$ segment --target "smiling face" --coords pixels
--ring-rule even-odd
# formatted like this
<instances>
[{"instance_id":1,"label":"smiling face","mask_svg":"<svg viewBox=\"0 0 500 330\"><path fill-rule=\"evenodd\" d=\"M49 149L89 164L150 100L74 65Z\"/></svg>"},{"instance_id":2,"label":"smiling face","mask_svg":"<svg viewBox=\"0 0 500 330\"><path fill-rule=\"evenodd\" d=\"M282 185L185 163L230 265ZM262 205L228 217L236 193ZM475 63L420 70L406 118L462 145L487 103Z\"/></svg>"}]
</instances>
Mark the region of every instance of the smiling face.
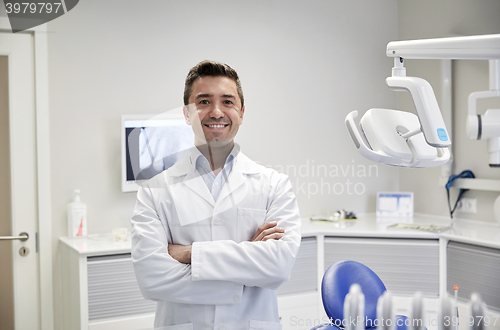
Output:
<instances>
[{"instance_id":1,"label":"smiling face","mask_svg":"<svg viewBox=\"0 0 500 330\"><path fill-rule=\"evenodd\" d=\"M235 81L230 78L223 76L203 76L195 80L192 86L192 90L189 100L189 105L184 107L184 113L187 123L192 126L195 136L195 145L198 146L209 143L211 146L232 144L235 136L243 120L244 108L238 95L237 88Z\"/></svg>"}]
</instances>

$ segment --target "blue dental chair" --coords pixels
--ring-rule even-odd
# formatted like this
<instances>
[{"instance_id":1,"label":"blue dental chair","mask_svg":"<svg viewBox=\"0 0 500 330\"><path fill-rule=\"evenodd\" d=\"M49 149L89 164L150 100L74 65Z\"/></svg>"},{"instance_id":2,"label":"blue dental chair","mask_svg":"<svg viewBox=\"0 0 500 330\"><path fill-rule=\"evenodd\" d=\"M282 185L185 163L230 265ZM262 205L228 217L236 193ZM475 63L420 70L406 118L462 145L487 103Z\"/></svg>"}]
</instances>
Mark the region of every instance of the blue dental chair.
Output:
<instances>
[{"instance_id":1,"label":"blue dental chair","mask_svg":"<svg viewBox=\"0 0 500 330\"><path fill-rule=\"evenodd\" d=\"M315 327L310 330L339 330L343 327L342 322L344 319L344 302L352 284L358 283L364 296L365 305L364 309L365 319L364 329L376 329L377 307L378 298L383 295L386 290L386 287L376 273L366 266L356 261L339 261L328 268L323 277L321 290L323 305L330 322ZM396 330L406 330L405 322L406 316L398 315L395 320L402 319L403 326L396 326Z\"/></svg>"}]
</instances>

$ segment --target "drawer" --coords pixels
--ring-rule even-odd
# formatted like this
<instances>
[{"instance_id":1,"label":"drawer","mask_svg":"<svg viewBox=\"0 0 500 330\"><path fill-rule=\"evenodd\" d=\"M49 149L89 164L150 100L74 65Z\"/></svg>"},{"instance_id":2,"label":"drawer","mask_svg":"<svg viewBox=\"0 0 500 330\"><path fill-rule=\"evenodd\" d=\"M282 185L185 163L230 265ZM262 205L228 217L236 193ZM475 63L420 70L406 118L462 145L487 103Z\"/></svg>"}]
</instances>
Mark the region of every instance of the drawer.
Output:
<instances>
[{"instance_id":1,"label":"drawer","mask_svg":"<svg viewBox=\"0 0 500 330\"><path fill-rule=\"evenodd\" d=\"M347 238L325 237L325 270L334 263L344 260L352 260L360 262L372 269L381 279L388 290L395 294L408 295L413 295L415 291L421 291L424 296L437 297L439 293L439 241L431 239L411 239Z\"/></svg>"},{"instance_id":2,"label":"drawer","mask_svg":"<svg viewBox=\"0 0 500 330\"><path fill-rule=\"evenodd\" d=\"M318 307L319 299L317 291L312 293L289 295L285 297L279 297L278 301L280 320L283 330L309 330L315 325L326 323L326 315L324 320L319 318L319 305Z\"/></svg>"},{"instance_id":3,"label":"drawer","mask_svg":"<svg viewBox=\"0 0 500 330\"><path fill-rule=\"evenodd\" d=\"M481 297L492 311L500 314L500 249L489 248L457 242L449 242L447 246L447 291L454 296L454 291L453 287L456 283L460 287L458 293L460 300L465 301L469 301L473 292L479 293ZM500 319L494 326L500 328Z\"/></svg>"},{"instance_id":4,"label":"drawer","mask_svg":"<svg viewBox=\"0 0 500 330\"><path fill-rule=\"evenodd\" d=\"M278 295L283 295L303 293L317 290L317 280L318 276L317 269L317 245L316 238L302 238L301 245L297 256L296 261L291 273L290 279L279 288L277 292Z\"/></svg>"},{"instance_id":5,"label":"drawer","mask_svg":"<svg viewBox=\"0 0 500 330\"><path fill-rule=\"evenodd\" d=\"M88 313L90 322L105 319L143 314L154 313L156 308L156 302L144 299L137 284L130 253L123 254L89 257L87 257L88 299Z\"/></svg>"}]
</instances>

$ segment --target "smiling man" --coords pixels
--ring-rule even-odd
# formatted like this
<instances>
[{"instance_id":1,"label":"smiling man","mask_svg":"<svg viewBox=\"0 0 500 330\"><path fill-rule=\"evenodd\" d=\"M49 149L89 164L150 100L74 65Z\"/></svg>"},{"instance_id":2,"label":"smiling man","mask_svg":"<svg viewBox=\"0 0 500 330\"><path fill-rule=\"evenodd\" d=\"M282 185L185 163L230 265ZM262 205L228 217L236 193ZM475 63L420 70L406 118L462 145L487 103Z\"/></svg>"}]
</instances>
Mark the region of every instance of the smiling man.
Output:
<instances>
[{"instance_id":1,"label":"smiling man","mask_svg":"<svg viewBox=\"0 0 500 330\"><path fill-rule=\"evenodd\" d=\"M225 76L200 75L197 71L192 70L188 76L186 82L184 100L185 104L184 109L184 113L187 123L192 126L195 134L195 145L209 161L216 176L223 166L224 162L234 146L234 138L239 128L243 121L244 110L243 97L238 77L234 71L235 79ZM207 64L211 62L201 62Z\"/></svg>"},{"instance_id":2,"label":"smiling man","mask_svg":"<svg viewBox=\"0 0 500 330\"><path fill-rule=\"evenodd\" d=\"M237 73L226 64L205 60L192 68L186 78L184 98L184 114L187 123L192 126L195 136L194 147L189 155L167 170L152 178L139 189L132 222L132 258L138 282L144 297L158 301L155 320L155 329L173 330L238 329L281 329L278 313L276 289L289 278L300 244L300 217L295 197L287 177L257 164L241 153L234 139L243 120L245 111L243 93Z\"/></svg>"}]
</instances>

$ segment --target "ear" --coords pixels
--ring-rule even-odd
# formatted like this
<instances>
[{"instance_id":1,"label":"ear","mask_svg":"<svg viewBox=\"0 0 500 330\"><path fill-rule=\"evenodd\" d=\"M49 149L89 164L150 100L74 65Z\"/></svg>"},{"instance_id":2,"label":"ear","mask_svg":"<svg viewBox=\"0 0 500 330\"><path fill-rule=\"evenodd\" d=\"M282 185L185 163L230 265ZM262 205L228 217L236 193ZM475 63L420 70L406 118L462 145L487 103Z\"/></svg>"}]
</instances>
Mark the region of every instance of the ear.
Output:
<instances>
[{"instance_id":1,"label":"ear","mask_svg":"<svg viewBox=\"0 0 500 330\"><path fill-rule=\"evenodd\" d=\"M189 113L189 108L188 110L189 105L185 105L184 107L183 105L183 112L185 119L185 120L188 125L192 125L191 124Z\"/></svg>"},{"instance_id":2,"label":"ear","mask_svg":"<svg viewBox=\"0 0 500 330\"><path fill-rule=\"evenodd\" d=\"M244 115L245 107L242 107L239 118L239 122L240 126L242 124Z\"/></svg>"}]
</instances>

